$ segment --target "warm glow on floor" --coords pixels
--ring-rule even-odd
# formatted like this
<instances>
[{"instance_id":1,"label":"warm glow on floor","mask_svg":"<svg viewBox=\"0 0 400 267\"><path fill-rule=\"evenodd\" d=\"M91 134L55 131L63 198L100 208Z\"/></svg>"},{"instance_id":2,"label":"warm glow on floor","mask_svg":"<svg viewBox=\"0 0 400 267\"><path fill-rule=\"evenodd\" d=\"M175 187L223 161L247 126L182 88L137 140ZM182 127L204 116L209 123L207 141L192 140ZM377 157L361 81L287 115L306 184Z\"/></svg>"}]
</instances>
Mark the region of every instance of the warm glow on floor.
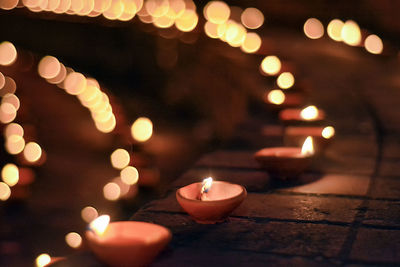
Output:
<instances>
[{"instance_id":1,"label":"warm glow on floor","mask_svg":"<svg viewBox=\"0 0 400 267\"><path fill-rule=\"evenodd\" d=\"M261 64L261 69L262 67L263 72L269 75L275 75L279 73L281 69L281 62L278 57L274 56L268 56L264 58Z\"/></svg>"},{"instance_id":2,"label":"warm glow on floor","mask_svg":"<svg viewBox=\"0 0 400 267\"><path fill-rule=\"evenodd\" d=\"M130 161L130 156L128 152L124 149L116 149L111 155L110 157L112 166L117 169L122 169L129 165Z\"/></svg>"},{"instance_id":3,"label":"warm glow on floor","mask_svg":"<svg viewBox=\"0 0 400 267\"><path fill-rule=\"evenodd\" d=\"M320 21L318 19L314 18L309 18L305 23L303 27L304 32L307 37L311 39L317 39L321 38L324 34L324 27Z\"/></svg>"},{"instance_id":4,"label":"warm glow on floor","mask_svg":"<svg viewBox=\"0 0 400 267\"><path fill-rule=\"evenodd\" d=\"M137 169L135 167L129 166L125 168L120 172L121 181L128 185L133 185L137 183L139 178L139 174Z\"/></svg>"}]
</instances>

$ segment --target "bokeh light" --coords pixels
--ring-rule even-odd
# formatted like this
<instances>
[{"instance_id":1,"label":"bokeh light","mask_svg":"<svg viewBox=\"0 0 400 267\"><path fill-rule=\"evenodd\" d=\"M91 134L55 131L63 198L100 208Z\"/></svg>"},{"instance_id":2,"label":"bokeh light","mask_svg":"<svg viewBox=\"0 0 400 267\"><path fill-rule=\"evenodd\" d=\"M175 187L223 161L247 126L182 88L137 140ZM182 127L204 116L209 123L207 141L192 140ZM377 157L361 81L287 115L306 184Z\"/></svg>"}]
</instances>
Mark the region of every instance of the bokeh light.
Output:
<instances>
[{"instance_id":1,"label":"bokeh light","mask_svg":"<svg viewBox=\"0 0 400 267\"><path fill-rule=\"evenodd\" d=\"M367 51L373 54L381 54L383 50L383 43L381 39L381 38L376 35L372 34L373 35L369 35L365 40L364 44Z\"/></svg>"},{"instance_id":2,"label":"bokeh light","mask_svg":"<svg viewBox=\"0 0 400 267\"><path fill-rule=\"evenodd\" d=\"M207 36L214 39L220 38L221 36L218 32L218 24L213 23L209 21L207 21L204 26L204 30Z\"/></svg>"},{"instance_id":3,"label":"bokeh light","mask_svg":"<svg viewBox=\"0 0 400 267\"><path fill-rule=\"evenodd\" d=\"M14 94L10 93L6 93L8 94L4 95L1 102L3 103L7 103L12 104L15 108L16 112L20 107L20 101L18 97Z\"/></svg>"},{"instance_id":4,"label":"bokeh light","mask_svg":"<svg viewBox=\"0 0 400 267\"><path fill-rule=\"evenodd\" d=\"M360 44L361 40L361 33L360 29L358 25L355 21L349 20L345 22L342 28L341 35L341 37L345 43L352 46L356 46Z\"/></svg>"},{"instance_id":5,"label":"bokeh light","mask_svg":"<svg viewBox=\"0 0 400 267\"><path fill-rule=\"evenodd\" d=\"M11 123L6 126L4 131L4 135L6 138L7 139L12 135L17 135L22 137L24 134L24 130L22 126L20 124L16 123Z\"/></svg>"},{"instance_id":6,"label":"bokeh light","mask_svg":"<svg viewBox=\"0 0 400 267\"><path fill-rule=\"evenodd\" d=\"M1 0L0 3L0 8L5 10L9 10L13 9L17 6L19 1L17 0Z\"/></svg>"},{"instance_id":7,"label":"bokeh light","mask_svg":"<svg viewBox=\"0 0 400 267\"><path fill-rule=\"evenodd\" d=\"M256 29L262 26L264 22L264 16L262 12L256 8L253 8L249 7L251 8L246 8L242 13L240 18L242 23L246 28L251 29Z\"/></svg>"},{"instance_id":8,"label":"bokeh light","mask_svg":"<svg viewBox=\"0 0 400 267\"><path fill-rule=\"evenodd\" d=\"M280 88L285 89L287 89L293 86L295 81L294 76L289 72L284 72L280 74L277 79L277 84Z\"/></svg>"},{"instance_id":9,"label":"bokeh light","mask_svg":"<svg viewBox=\"0 0 400 267\"><path fill-rule=\"evenodd\" d=\"M110 157L112 166L117 169L122 169L129 165L130 160L130 156L128 152L124 149L118 148L120 149L117 149L112 153Z\"/></svg>"},{"instance_id":10,"label":"bokeh light","mask_svg":"<svg viewBox=\"0 0 400 267\"><path fill-rule=\"evenodd\" d=\"M318 19L314 18L309 18L305 23L303 27L304 32L307 37L311 39L316 39L321 38L324 34L324 27L320 21Z\"/></svg>"},{"instance_id":11,"label":"bokeh light","mask_svg":"<svg viewBox=\"0 0 400 267\"><path fill-rule=\"evenodd\" d=\"M262 67L263 72L269 75L275 75L279 73L281 69L281 62L277 56L268 56L264 58L261 64L261 69Z\"/></svg>"},{"instance_id":12,"label":"bokeh light","mask_svg":"<svg viewBox=\"0 0 400 267\"><path fill-rule=\"evenodd\" d=\"M207 3L203 10L204 16L208 21L209 21L216 24L221 24L225 22L229 19L230 13L230 9L229 7L225 2L221 1L211 1Z\"/></svg>"},{"instance_id":13,"label":"bokeh light","mask_svg":"<svg viewBox=\"0 0 400 267\"><path fill-rule=\"evenodd\" d=\"M241 46L242 51L246 52L247 53L252 53L256 52L260 49L262 42L261 38L257 33L251 32L252 33L247 33L245 38Z\"/></svg>"},{"instance_id":14,"label":"bokeh light","mask_svg":"<svg viewBox=\"0 0 400 267\"><path fill-rule=\"evenodd\" d=\"M5 147L8 153L15 155L21 153L24 149L25 145L25 141L23 137L19 135L10 135L6 140Z\"/></svg>"},{"instance_id":15,"label":"bokeh light","mask_svg":"<svg viewBox=\"0 0 400 267\"><path fill-rule=\"evenodd\" d=\"M115 182L110 182L105 185L103 189L103 194L106 200L114 201L118 200L121 194L121 190L118 184L114 183Z\"/></svg>"},{"instance_id":16,"label":"bokeh light","mask_svg":"<svg viewBox=\"0 0 400 267\"><path fill-rule=\"evenodd\" d=\"M41 77L47 79L51 79L56 77L59 73L61 69L61 66L59 61L55 57L51 56L44 56L40 61L38 65L38 72Z\"/></svg>"},{"instance_id":17,"label":"bokeh light","mask_svg":"<svg viewBox=\"0 0 400 267\"><path fill-rule=\"evenodd\" d=\"M278 105L282 104L285 100L285 95L281 90L275 89L277 90L272 90L268 93L267 98L270 103Z\"/></svg>"},{"instance_id":18,"label":"bokeh light","mask_svg":"<svg viewBox=\"0 0 400 267\"><path fill-rule=\"evenodd\" d=\"M1 103L0 108L0 121L5 124L5 123L9 123L13 121L16 118L17 112L16 108L10 103Z\"/></svg>"},{"instance_id":19,"label":"bokeh light","mask_svg":"<svg viewBox=\"0 0 400 267\"><path fill-rule=\"evenodd\" d=\"M122 170L121 169L120 175L122 182L123 182L128 185L133 185L137 183L139 178L139 174L137 169L136 168L131 166L127 166L127 167Z\"/></svg>"},{"instance_id":20,"label":"bokeh light","mask_svg":"<svg viewBox=\"0 0 400 267\"><path fill-rule=\"evenodd\" d=\"M322 131L322 133L321 133L323 138L328 139L329 139L335 135L335 131L334 127L330 126L325 127Z\"/></svg>"},{"instance_id":21,"label":"bokeh light","mask_svg":"<svg viewBox=\"0 0 400 267\"><path fill-rule=\"evenodd\" d=\"M145 117L140 117L132 124L131 129L131 134L134 139L140 142L144 142L151 138L153 131L153 125L150 119Z\"/></svg>"},{"instance_id":22,"label":"bokeh light","mask_svg":"<svg viewBox=\"0 0 400 267\"><path fill-rule=\"evenodd\" d=\"M80 73L76 72L73 72L68 74L64 81L64 84L66 92L72 95L77 95L84 91L84 90L86 87L86 79L84 75Z\"/></svg>"},{"instance_id":23,"label":"bokeh light","mask_svg":"<svg viewBox=\"0 0 400 267\"><path fill-rule=\"evenodd\" d=\"M17 57L17 51L14 45L11 43L7 41L3 41L5 42L0 43L0 65L6 66L10 65L15 62L15 61Z\"/></svg>"},{"instance_id":24,"label":"bokeh light","mask_svg":"<svg viewBox=\"0 0 400 267\"><path fill-rule=\"evenodd\" d=\"M98 212L94 207L90 206L87 206L81 210L81 216L84 221L88 223L89 223L98 217Z\"/></svg>"},{"instance_id":25,"label":"bokeh light","mask_svg":"<svg viewBox=\"0 0 400 267\"><path fill-rule=\"evenodd\" d=\"M319 112L316 106L312 105L303 109L300 114L303 119L308 120L313 120L317 118L319 113Z\"/></svg>"},{"instance_id":26,"label":"bokeh light","mask_svg":"<svg viewBox=\"0 0 400 267\"><path fill-rule=\"evenodd\" d=\"M17 184L19 180L19 171L18 167L15 164L9 163L5 165L4 165L2 169L1 174L2 179L7 185L11 187Z\"/></svg>"},{"instance_id":27,"label":"bokeh light","mask_svg":"<svg viewBox=\"0 0 400 267\"><path fill-rule=\"evenodd\" d=\"M344 22L338 19L333 19L335 20L330 21L327 27L327 31L328 35L332 40L337 41L342 41L342 39L341 34L344 23Z\"/></svg>"},{"instance_id":28,"label":"bokeh light","mask_svg":"<svg viewBox=\"0 0 400 267\"><path fill-rule=\"evenodd\" d=\"M42 150L39 144L38 144L34 142L30 142L26 144L24 150L23 149L23 154L25 158L28 162L35 162L39 160L42 154Z\"/></svg>"},{"instance_id":29,"label":"bokeh light","mask_svg":"<svg viewBox=\"0 0 400 267\"><path fill-rule=\"evenodd\" d=\"M181 31L185 32L189 32L193 30L197 26L198 20L198 16L195 11L186 9L184 13L178 18L177 18L175 22L175 26Z\"/></svg>"},{"instance_id":30,"label":"bokeh light","mask_svg":"<svg viewBox=\"0 0 400 267\"><path fill-rule=\"evenodd\" d=\"M36 265L36 267L43 267L50 263L51 262L51 258L49 254L45 253L41 254L37 257L35 261Z\"/></svg>"},{"instance_id":31,"label":"bokeh light","mask_svg":"<svg viewBox=\"0 0 400 267\"><path fill-rule=\"evenodd\" d=\"M0 199L1 201L5 201L8 200L11 195L11 190L9 186L5 183L4 182L0 182Z\"/></svg>"},{"instance_id":32,"label":"bokeh light","mask_svg":"<svg viewBox=\"0 0 400 267\"><path fill-rule=\"evenodd\" d=\"M65 236L65 240L68 245L69 246L73 248L79 248L81 246L82 242L82 238L78 233L74 232L70 232Z\"/></svg>"}]
</instances>

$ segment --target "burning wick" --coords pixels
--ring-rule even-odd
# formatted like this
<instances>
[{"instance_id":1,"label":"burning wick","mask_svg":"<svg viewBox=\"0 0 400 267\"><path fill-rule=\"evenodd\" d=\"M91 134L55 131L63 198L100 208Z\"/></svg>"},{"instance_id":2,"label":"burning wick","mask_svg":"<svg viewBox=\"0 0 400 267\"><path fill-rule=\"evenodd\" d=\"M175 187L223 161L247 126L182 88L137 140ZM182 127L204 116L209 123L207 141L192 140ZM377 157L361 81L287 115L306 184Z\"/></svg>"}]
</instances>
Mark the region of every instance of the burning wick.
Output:
<instances>
[{"instance_id":1,"label":"burning wick","mask_svg":"<svg viewBox=\"0 0 400 267\"><path fill-rule=\"evenodd\" d=\"M106 230L109 224L110 220L110 216L108 215L103 215L101 216L100 216L95 219L89 224L88 229L95 233L98 236L102 236Z\"/></svg>"},{"instance_id":2,"label":"burning wick","mask_svg":"<svg viewBox=\"0 0 400 267\"><path fill-rule=\"evenodd\" d=\"M301 154L305 156L310 156L314 154L313 140L311 136L308 136L305 141L303 145L301 150Z\"/></svg>"},{"instance_id":3,"label":"burning wick","mask_svg":"<svg viewBox=\"0 0 400 267\"><path fill-rule=\"evenodd\" d=\"M203 200L202 201L207 199L206 195L211 187L212 186L213 178L211 177L207 177L209 178L205 178L202 183L202 187L200 191L200 194L198 198L199 200Z\"/></svg>"}]
</instances>

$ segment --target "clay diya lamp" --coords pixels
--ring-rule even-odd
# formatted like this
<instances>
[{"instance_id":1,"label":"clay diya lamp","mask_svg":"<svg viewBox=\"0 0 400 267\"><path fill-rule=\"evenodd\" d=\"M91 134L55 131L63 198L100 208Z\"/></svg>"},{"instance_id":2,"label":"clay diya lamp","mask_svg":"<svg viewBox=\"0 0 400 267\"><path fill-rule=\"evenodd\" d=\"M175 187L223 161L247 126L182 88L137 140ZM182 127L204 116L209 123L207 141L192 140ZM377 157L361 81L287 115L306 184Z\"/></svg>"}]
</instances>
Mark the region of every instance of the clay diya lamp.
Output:
<instances>
[{"instance_id":1,"label":"clay diya lamp","mask_svg":"<svg viewBox=\"0 0 400 267\"><path fill-rule=\"evenodd\" d=\"M308 168L312 161L312 157L314 153L313 146L312 137L307 137L307 138L302 147L277 147L265 148L260 150L254 154L254 158L274 177L284 180L292 179L296 177L303 172Z\"/></svg>"},{"instance_id":2,"label":"clay diya lamp","mask_svg":"<svg viewBox=\"0 0 400 267\"><path fill-rule=\"evenodd\" d=\"M286 109L282 110L279 114L279 118L285 125L294 124L303 124L318 123L322 121L325 117L325 112L312 105L302 109Z\"/></svg>"},{"instance_id":3,"label":"clay diya lamp","mask_svg":"<svg viewBox=\"0 0 400 267\"><path fill-rule=\"evenodd\" d=\"M211 177L208 177L202 182L194 183L181 188L176 191L176 197L179 204L196 222L204 224L213 224L224 221L229 215L229 214L239 206L247 196L247 191L243 186L222 181L213 181Z\"/></svg>"},{"instance_id":4,"label":"clay diya lamp","mask_svg":"<svg viewBox=\"0 0 400 267\"><path fill-rule=\"evenodd\" d=\"M97 218L89 224L89 228L86 232L88 246L98 259L110 266L145 266L151 263L159 253L170 241L172 236L170 231L166 228L162 226L150 223L134 221L122 221L109 223L110 218L107 214Z\"/></svg>"},{"instance_id":5,"label":"clay diya lamp","mask_svg":"<svg viewBox=\"0 0 400 267\"><path fill-rule=\"evenodd\" d=\"M281 90L277 89L268 92L264 94L263 99L269 108L274 109L281 109L289 107L293 107L302 105L304 100L301 94L295 93L286 93Z\"/></svg>"},{"instance_id":6,"label":"clay diya lamp","mask_svg":"<svg viewBox=\"0 0 400 267\"><path fill-rule=\"evenodd\" d=\"M313 127L290 126L285 128L284 135L284 141L285 145L290 146L300 146L308 136L311 136L313 139L314 150L316 154L321 153L331 142L335 134L335 130L333 126L321 127L317 126Z\"/></svg>"}]
</instances>

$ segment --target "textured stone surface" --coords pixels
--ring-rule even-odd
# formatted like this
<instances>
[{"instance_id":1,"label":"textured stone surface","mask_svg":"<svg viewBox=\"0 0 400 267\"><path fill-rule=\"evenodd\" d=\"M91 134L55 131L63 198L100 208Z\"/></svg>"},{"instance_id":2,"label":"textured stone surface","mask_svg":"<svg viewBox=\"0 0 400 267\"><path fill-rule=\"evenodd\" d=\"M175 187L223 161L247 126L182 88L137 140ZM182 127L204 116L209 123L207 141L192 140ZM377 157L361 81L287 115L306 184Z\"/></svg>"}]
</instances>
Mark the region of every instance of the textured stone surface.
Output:
<instances>
[{"instance_id":1,"label":"textured stone surface","mask_svg":"<svg viewBox=\"0 0 400 267\"><path fill-rule=\"evenodd\" d=\"M374 186L372 187L370 195L374 198L393 199L399 199L400 193L400 179L398 178L384 178L380 177L374 181Z\"/></svg>"},{"instance_id":2,"label":"textured stone surface","mask_svg":"<svg viewBox=\"0 0 400 267\"><path fill-rule=\"evenodd\" d=\"M365 217L363 221L364 224L373 225L393 226L400 227L400 201L395 202L391 201L369 201L368 208Z\"/></svg>"}]
</instances>

